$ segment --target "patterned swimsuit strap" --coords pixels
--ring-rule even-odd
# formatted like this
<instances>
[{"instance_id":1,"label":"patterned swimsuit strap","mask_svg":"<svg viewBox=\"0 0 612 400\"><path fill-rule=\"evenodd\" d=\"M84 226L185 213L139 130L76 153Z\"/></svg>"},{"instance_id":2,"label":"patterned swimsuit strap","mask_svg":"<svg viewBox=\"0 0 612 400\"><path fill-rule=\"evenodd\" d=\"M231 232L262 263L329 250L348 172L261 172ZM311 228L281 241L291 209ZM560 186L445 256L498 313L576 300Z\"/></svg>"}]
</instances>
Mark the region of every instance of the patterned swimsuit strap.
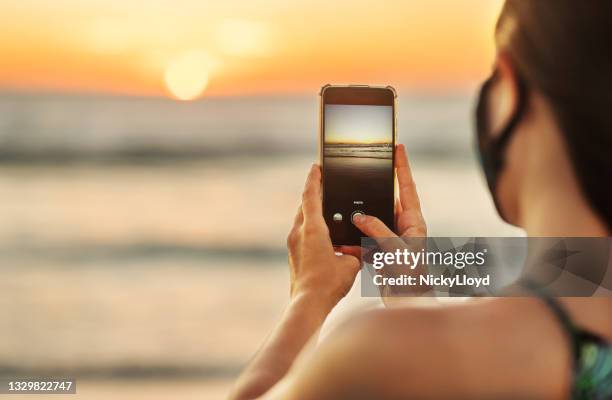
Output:
<instances>
[{"instance_id":1,"label":"patterned swimsuit strap","mask_svg":"<svg viewBox=\"0 0 612 400\"><path fill-rule=\"evenodd\" d=\"M531 292L537 297L544 302L551 311L561 326L571 344L572 356L574 371L577 369L580 356L580 343L583 332L576 328L568 312L563 305L540 285L530 280L523 280L521 283L522 286Z\"/></svg>"}]
</instances>

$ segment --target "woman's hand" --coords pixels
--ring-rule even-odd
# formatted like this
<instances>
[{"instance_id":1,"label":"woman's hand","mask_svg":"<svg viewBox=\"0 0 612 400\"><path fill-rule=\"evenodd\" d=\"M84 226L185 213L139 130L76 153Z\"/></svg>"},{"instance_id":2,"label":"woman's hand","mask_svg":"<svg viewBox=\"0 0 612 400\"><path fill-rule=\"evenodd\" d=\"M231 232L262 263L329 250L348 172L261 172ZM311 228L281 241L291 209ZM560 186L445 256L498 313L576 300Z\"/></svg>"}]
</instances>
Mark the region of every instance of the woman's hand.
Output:
<instances>
[{"instance_id":1,"label":"woman's hand","mask_svg":"<svg viewBox=\"0 0 612 400\"><path fill-rule=\"evenodd\" d=\"M360 262L356 257L349 255L336 256L322 212L321 185L321 168L313 164L306 182L302 200L292 229L287 239L291 277L291 300L280 322L267 338L262 347L237 380L229 398L234 400L258 399L284 377L298 355L309 340L313 340L330 311L349 291L360 268Z\"/></svg>"},{"instance_id":2,"label":"woman's hand","mask_svg":"<svg viewBox=\"0 0 612 400\"><path fill-rule=\"evenodd\" d=\"M306 182L301 205L298 210L293 227L287 238L291 278L291 301L280 322L268 337L262 347L238 379L230 395L230 399L242 400L259 398L284 377L296 358L308 341L313 339L330 311L349 291L360 268L359 255L361 251L357 248L357 257L348 254L337 256L334 250L322 212L321 185L321 168L313 164ZM403 146L397 148L396 166L400 187L400 203L397 208L397 225L404 236L425 236L426 230ZM376 237L387 237L394 234L376 217L367 216L358 226L365 234Z\"/></svg>"},{"instance_id":3,"label":"woman's hand","mask_svg":"<svg viewBox=\"0 0 612 400\"><path fill-rule=\"evenodd\" d=\"M295 218L294 225L289 234L287 239L291 277L291 297L296 298L302 296L310 297L313 301L323 301L330 309L348 293L360 268L359 259L351 255L336 255L329 235L329 231L324 219L322 211L321 186L321 168L317 165L313 165L309 173L305 186L300 207Z\"/></svg>"},{"instance_id":4,"label":"woman's hand","mask_svg":"<svg viewBox=\"0 0 612 400\"><path fill-rule=\"evenodd\" d=\"M421 250L426 244L427 228L421 210L420 203L408 161L404 145L398 145L396 149L395 165L399 188L399 201L396 201L396 222L397 232L394 232L375 216L365 215L355 219L354 224L362 233L376 240L379 247L386 251L395 252L395 250L414 247ZM401 303L401 297L420 296L430 291L430 287L417 285L408 287L383 285L378 287L384 303L389 307ZM407 272L403 266L387 265L384 269L376 272L387 277L397 277ZM362 249L357 246L344 246L339 249L342 253L361 256ZM422 266L418 266L410 272L415 276L425 273ZM406 240L410 238L424 238L418 239Z\"/></svg>"},{"instance_id":5,"label":"woman's hand","mask_svg":"<svg viewBox=\"0 0 612 400\"><path fill-rule=\"evenodd\" d=\"M375 216L365 215L355 219L354 223L356 227L369 237L376 238L392 238L398 236L403 238L420 237L427 237L427 231L426 224L422 214L419 198L411 172L407 157L406 151L404 146L400 144L396 149L395 165L399 188L399 201L396 201L395 213L397 232L394 232ZM340 251L350 254L359 254L360 249L352 247L342 247Z\"/></svg>"}]
</instances>

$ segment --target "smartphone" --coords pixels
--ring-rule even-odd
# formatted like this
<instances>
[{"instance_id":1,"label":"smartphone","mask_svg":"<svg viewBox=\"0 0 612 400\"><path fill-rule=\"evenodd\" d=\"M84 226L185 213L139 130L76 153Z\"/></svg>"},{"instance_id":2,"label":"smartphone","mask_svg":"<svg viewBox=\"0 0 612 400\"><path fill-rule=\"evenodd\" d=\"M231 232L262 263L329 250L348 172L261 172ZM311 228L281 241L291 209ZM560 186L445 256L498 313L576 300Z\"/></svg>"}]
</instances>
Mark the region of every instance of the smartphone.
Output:
<instances>
[{"instance_id":1,"label":"smartphone","mask_svg":"<svg viewBox=\"0 0 612 400\"><path fill-rule=\"evenodd\" d=\"M360 245L363 234L354 225L351 220L361 213L377 217L394 230L395 181L395 172L394 168L396 135L396 91L391 87L376 87L365 85L324 85L320 93L320 160L322 167L323 214L330 231L331 241L335 246L348 245Z\"/></svg>"}]
</instances>

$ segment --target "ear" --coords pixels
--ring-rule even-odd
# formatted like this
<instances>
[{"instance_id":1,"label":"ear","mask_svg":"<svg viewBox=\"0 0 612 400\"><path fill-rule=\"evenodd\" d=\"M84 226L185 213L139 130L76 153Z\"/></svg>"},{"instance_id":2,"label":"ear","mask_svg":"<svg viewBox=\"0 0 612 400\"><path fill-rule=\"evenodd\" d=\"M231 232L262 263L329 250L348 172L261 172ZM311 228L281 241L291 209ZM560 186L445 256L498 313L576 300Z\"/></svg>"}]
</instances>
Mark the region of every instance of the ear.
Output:
<instances>
[{"instance_id":1,"label":"ear","mask_svg":"<svg viewBox=\"0 0 612 400\"><path fill-rule=\"evenodd\" d=\"M519 99L519 91L517 74L513 65L509 57L506 53L499 53L495 63L496 77L492 84L488 101L490 132L497 134L507 125L517 110Z\"/></svg>"}]
</instances>

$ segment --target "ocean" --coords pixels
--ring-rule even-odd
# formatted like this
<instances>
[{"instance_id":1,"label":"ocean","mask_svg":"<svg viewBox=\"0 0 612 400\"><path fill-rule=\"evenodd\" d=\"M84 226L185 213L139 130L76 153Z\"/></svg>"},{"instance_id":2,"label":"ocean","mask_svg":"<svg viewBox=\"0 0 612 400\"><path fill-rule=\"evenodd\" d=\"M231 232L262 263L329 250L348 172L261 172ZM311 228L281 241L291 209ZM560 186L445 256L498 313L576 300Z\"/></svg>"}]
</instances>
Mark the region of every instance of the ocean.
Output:
<instances>
[{"instance_id":1,"label":"ocean","mask_svg":"<svg viewBox=\"0 0 612 400\"><path fill-rule=\"evenodd\" d=\"M60 94L0 94L0 273L1 310L0 372L4 375L70 374L80 379L82 398L149 398L171 393L173 398L218 398L265 337L288 301L288 285L285 240L297 208L308 167L317 157L317 97L258 97L206 99L185 104L164 99ZM398 140L406 145L431 236L517 236L521 232L502 223L495 213L473 152L471 129L472 98L467 95L404 95L400 91ZM335 311L326 330L356 310L378 306L377 300L361 298L355 289Z\"/></svg>"},{"instance_id":2,"label":"ocean","mask_svg":"<svg viewBox=\"0 0 612 400\"><path fill-rule=\"evenodd\" d=\"M360 158L383 159L392 160L392 144L379 144L375 145L367 144L363 144L327 143L324 148L324 153L326 157L337 158Z\"/></svg>"}]
</instances>

